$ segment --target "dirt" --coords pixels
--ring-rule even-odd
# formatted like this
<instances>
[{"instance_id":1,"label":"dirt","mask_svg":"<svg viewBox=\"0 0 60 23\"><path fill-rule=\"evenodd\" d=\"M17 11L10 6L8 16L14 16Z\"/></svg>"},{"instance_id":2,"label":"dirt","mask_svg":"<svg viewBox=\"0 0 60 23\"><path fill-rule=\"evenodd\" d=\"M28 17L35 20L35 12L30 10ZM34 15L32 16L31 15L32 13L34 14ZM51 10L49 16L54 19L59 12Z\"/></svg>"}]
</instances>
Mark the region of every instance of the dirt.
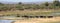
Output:
<instances>
[{"instance_id":1,"label":"dirt","mask_svg":"<svg viewBox=\"0 0 60 23\"><path fill-rule=\"evenodd\" d=\"M17 20L13 23L41 23L52 22L56 22L60 21L60 17L57 17L53 18L31 18L23 20Z\"/></svg>"}]
</instances>

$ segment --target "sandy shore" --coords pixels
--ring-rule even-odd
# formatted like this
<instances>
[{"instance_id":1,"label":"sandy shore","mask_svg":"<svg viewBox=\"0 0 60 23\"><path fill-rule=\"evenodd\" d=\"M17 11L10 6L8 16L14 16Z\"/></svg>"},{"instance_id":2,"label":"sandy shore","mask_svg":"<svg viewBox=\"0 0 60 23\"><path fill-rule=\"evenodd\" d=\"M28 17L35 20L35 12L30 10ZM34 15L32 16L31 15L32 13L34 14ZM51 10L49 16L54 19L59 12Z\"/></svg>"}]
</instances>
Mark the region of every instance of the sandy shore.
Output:
<instances>
[{"instance_id":1,"label":"sandy shore","mask_svg":"<svg viewBox=\"0 0 60 23\"><path fill-rule=\"evenodd\" d=\"M59 22L60 21L60 17L55 17L57 18L33 18L22 20L17 20L14 22L12 23L44 23L55 22Z\"/></svg>"}]
</instances>

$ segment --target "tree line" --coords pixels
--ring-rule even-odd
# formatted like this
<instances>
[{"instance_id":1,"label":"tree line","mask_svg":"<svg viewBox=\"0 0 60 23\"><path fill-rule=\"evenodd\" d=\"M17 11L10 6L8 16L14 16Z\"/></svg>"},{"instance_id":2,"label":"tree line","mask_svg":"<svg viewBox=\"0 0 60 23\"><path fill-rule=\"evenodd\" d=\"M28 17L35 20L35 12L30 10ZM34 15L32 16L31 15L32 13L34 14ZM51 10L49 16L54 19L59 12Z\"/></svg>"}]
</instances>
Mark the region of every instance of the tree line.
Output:
<instances>
[{"instance_id":1,"label":"tree line","mask_svg":"<svg viewBox=\"0 0 60 23\"><path fill-rule=\"evenodd\" d=\"M15 5L13 4L11 5L11 4L7 4L7 5L0 3L0 11L10 11L10 10L26 10L29 9L29 10L37 10L37 9L59 9L60 8L60 3L59 0L56 1L53 1L53 3L46 2L41 4L24 4L22 2L19 2L18 4L15 4ZM10 6L9 6L10 5Z\"/></svg>"}]
</instances>

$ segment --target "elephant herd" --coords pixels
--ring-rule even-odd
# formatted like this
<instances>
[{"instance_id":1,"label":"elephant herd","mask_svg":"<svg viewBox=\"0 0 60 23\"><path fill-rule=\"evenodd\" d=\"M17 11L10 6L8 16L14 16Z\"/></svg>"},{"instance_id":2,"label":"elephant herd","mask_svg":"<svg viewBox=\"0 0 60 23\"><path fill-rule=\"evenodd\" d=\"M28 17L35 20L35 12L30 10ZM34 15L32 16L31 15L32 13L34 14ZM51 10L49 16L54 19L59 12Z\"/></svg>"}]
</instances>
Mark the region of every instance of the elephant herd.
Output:
<instances>
[{"instance_id":1,"label":"elephant herd","mask_svg":"<svg viewBox=\"0 0 60 23\"><path fill-rule=\"evenodd\" d=\"M22 16L18 15L14 17L18 17L29 18L53 18L55 16L42 16L44 15L40 16L30 16L26 15ZM1 17L4 15L0 16Z\"/></svg>"},{"instance_id":2,"label":"elephant herd","mask_svg":"<svg viewBox=\"0 0 60 23\"><path fill-rule=\"evenodd\" d=\"M53 16L16 16L19 17L30 18L53 18Z\"/></svg>"}]
</instances>

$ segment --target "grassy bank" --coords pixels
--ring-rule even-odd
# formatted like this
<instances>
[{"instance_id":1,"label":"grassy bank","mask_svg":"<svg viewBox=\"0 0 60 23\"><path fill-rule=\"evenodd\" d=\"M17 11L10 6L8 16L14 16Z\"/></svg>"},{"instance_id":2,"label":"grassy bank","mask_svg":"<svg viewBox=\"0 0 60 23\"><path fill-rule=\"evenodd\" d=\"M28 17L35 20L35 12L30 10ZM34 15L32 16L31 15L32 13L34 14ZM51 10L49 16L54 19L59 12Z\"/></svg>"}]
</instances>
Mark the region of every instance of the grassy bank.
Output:
<instances>
[{"instance_id":1,"label":"grassy bank","mask_svg":"<svg viewBox=\"0 0 60 23\"><path fill-rule=\"evenodd\" d=\"M51 13L55 11L53 10L31 10L33 11L29 10L27 10L21 11L17 10L15 11L9 11L3 12L5 11L0 12L0 14L6 15L11 14L16 14L27 15L37 15L46 14L46 15Z\"/></svg>"}]
</instances>

